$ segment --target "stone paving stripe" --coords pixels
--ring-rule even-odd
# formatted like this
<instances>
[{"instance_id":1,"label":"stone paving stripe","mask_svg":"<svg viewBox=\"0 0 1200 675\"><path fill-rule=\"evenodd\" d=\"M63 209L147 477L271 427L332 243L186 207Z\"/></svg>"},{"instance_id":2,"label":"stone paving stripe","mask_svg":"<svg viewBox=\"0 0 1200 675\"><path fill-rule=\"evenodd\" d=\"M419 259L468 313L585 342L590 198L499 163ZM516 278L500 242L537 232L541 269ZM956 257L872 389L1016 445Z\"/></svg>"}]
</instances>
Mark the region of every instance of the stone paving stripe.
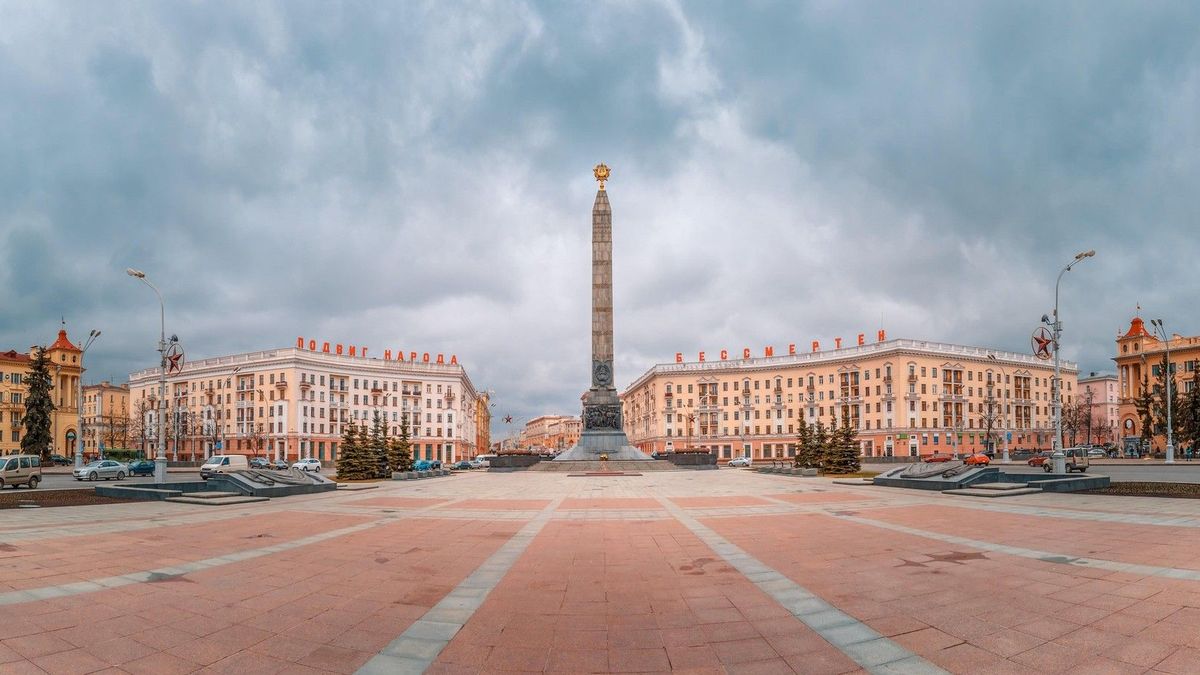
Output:
<instances>
[{"instance_id":1,"label":"stone paving stripe","mask_svg":"<svg viewBox=\"0 0 1200 675\"><path fill-rule=\"evenodd\" d=\"M432 665L444 648L483 603L488 595L499 583L550 519L564 499L554 499L470 575L356 672L363 675L422 673Z\"/></svg>"},{"instance_id":2,"label":"stone paving stripe","mask_svg":"<svg viewBox=\"0 0 1200 675\"><path fill-rule=\"evenodd\" d=\"M186 574L295 549L363 531L382 525L397 522L397 517L388 517L330 531L291 541L255 549L251 549L181 564L121 575L52 586L0 593L0 606L10 605L76 595L181 576ZM424 510L434 510L436 506Z\"/></svg>"},{"instance_id":3,"label":"stone paving stripe","mask_svg":"<svg viewBox=\"0 0 1200 675\"><path fill-rule=\"evenodd\" d=\"M880 634L853 617L843 612L781 573L758 560L694 518L686 511L669 500L659 498L666 510L721 557L815 632L870 673L921 673L926 674L947 672Z\"/></svg>"},{"instance_id":4,"label":"stone paving stripe","mask_svg":"<svg viewBox=\"0 0 1200 675\"><path fill-rule=\"evenodd\" d=\"M831 514L825 515L843 520L958 545L1063 565L1100 569L1116 572L1124 572L1149 576L1196 581L1200 581L1200 570L1193 570L1114 561L1094 558L1065 555L1058 553L994 543L931 531L856 516Z\"/></svg>"}]
</instances>

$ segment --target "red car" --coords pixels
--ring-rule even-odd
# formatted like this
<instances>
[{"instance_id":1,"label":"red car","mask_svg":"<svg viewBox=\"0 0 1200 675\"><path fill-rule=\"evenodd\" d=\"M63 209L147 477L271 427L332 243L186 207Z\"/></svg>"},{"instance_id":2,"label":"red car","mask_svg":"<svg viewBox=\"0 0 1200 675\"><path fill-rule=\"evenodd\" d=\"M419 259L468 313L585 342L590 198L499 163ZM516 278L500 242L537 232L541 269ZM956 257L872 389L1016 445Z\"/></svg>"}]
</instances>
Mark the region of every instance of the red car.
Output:
<instances>
[{"instance_id":1,"label":"red car","mask_svg":"<svg viewBox=\"0 0 1200 675\"><path fill-rule=\"evenodd\" d=\"M980 453L981 454L973 454L966 457L963 459L964 464L969 465L986 466L990 464L990 460L988 456Z\"/></svg>"},{"instance_id":2,"label":"red car","mask_svg":"<svg viewBox=\"0 0 1200 675\"><path fill-rule=\"evenodd\" d=\"M949 455L935 453L923 459L926 463L938 463L947 462L953 458Z\"/></svg>"},{"instance_id":3,"label":"red car","mask_svg":"<svg viewBox=\"0 0 1200 675\"><path fill-rule=\"evenodd\" d=\"M1043 466L1049 458L1047 455L1042 454L1038 454L1030 458L1027 462L1028 466L1035 467Z\"/></svg>"}]
</instances>

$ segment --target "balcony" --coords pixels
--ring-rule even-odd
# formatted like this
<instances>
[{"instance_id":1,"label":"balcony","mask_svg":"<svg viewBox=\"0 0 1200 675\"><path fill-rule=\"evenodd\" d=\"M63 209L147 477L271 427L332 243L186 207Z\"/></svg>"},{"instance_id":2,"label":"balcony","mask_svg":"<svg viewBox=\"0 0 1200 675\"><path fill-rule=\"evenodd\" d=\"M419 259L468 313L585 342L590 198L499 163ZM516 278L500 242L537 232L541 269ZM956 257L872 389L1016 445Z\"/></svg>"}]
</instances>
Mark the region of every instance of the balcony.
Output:
<instances>
[{"instance_id":1,"label":"balcony","mask_svg":"<svg viewBox=\"0 0 1200 675\"><path fill-rule=\"evenodd\" d=\"M276 388L281 389L286 389L288 386L288 382L283 379L279 379L275 384Z\"/></svg>"}]
</instances>

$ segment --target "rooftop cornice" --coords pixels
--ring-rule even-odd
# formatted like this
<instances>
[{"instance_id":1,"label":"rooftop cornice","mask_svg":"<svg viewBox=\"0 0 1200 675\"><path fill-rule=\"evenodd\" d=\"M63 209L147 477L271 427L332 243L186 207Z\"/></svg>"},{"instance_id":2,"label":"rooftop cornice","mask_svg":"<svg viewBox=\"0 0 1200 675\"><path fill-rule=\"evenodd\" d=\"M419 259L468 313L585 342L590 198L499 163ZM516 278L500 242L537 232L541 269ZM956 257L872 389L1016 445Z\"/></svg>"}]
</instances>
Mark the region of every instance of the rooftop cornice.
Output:
<instances>
[{"instance_id":1,"label":"rooftop cornice","mask_svg":"<svg viewBox=\"0 0 1200 675\"><path fill-rule=\"evenodd\" d=\"M990 366L1050 368L1053 364L1030 355L988 348L900 338L872 344L808 353L733 360L656 364L629 385L625 392L641 386L645 381L656 376L673 374L686 375L727 371L739 373L774 369L785 367L821 366L884 356L907 354L967 360ZM1060 365L1063 372L1078 373L1078 367L1075 362L1063 361ZM988 359L989 355L995 356L995 361Z\"/></svg>"}]
</instances>

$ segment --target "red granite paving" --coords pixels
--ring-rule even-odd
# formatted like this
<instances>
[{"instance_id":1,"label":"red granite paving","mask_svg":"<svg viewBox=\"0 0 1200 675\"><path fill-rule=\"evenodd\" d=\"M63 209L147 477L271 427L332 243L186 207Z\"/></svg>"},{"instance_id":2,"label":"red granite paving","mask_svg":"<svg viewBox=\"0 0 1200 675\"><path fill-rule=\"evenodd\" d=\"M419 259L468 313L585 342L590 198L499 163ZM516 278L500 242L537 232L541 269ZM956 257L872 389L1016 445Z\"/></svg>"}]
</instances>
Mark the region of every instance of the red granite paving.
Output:
<instances>
[{"instance_id":1,"label":"red granite paving","mask_svg":"<svg viewBox=\"0 0 1200 675\"><path fill-rule=\"evenodd\" d=\"M566 498L560 505L559 509L577 509L584 510L597 509L601 510L610 509L661 509L662 505L657 500L648 498Z\"/></svg>"},{"instance_id":2,"label":"red granite paving","mask_svg":"<svg viewBox=\"0 0 1200 675\"><path fill-rule=\"evenodd\" d=\"M673 497L669 499L679 506L685 508L717 508L731 506L754 506L771 505L771 501L749 496L712 496L710 497Z\"/></svg>"},{"instance_id":3,"label":"red granite paving","mask_svg":"<svg viewBox=\"0 0 1200 675\"><path fill-rule=\"evenodd\" d=\"M473 510L540 510L550 504L550 500L526 499L469 499L449 505L445 508Z\"/></svg>"},{"instance_id":4,"label":"red granite paving","mask_svg":"<svg viewBox=\"0 0 1200 675\"><path fill-rule=\"evenodd\" d=\"M353 506L418 508L423 508L445 503L450 500L446 499L430 498L402 497L376 497L374 498L362 499L345 502L346 505Z\"/></svg>"},{"instance_id":5,"label":"red granite paving","mask_svg":"<svg viewBox=\"0 0 1200 675\"><path fill-rule=\"evenodd\" d=\"M939 505L880 509L862 513L864 517L940 533L972 538L983 538L990 542L1035 549L1072 556L1093 557L1111 561L1200 570L1200 528L1153 526L1006 513ZM1069 536L1047 536L1050 532L1069 533Z\"/></svg>"},{"instance_id":6,"label":"red granite paving","mask_svg":"<svg viewBox=\"0 0 1200 675\"><path fill-rule=\"evenodd\" d=\"M392 524L276 554L188 574L182 578L33 603L0 607L0 672L18 672L36 665L49 672L86 672L111 665L129 673L192 672L206 667L212 672L353 672L403 631L474 570L518 530L521 523L425 519Z\"/></svg>"},{"instance_id":7,"label":"red granite paving","mask_svg":"<svg viewBox=\"0 0 1200 675\"><path fill-rule=\"evenodd\" d=\"M701 672L849 672L858 667L728 565L676 520L655 521L552 522L547 525L462 630L449 643L430 672L519 670L525 672L653 672L673 670Z\"/></svg>"},{"instance_id":8,"label":"red granite paving","mask_svg":"<svg viewBox=\"0 0 1200 675\"><path fill-rule=\"evenodd\" d=\"M172 527L161 527L93 536L76 536L15 542L0 563L0 591L17 590L58 585L174 565L271 545L366 522L364 517L324 514L319 517L299 512L284 512L250 518L215 514L213 521Z\"/></svg>"},{"instance_id":9,"label":"red granite paving","mask_svg":"<svg viewBox=\"0 0 1200 675\"><path fill-rule=\"evenodd\" d=\"M806 493L792 493L765 495L771 498L798 504L830 503L867 501L877 499L873 496L844 492L810 492Z\"/></svg>"},{"instance_id":10,"label":"red granite paving","mask_svg":"<svg viewBox=\"0 0 1200 675\"><path fill-rule=\"evenodd\" d=\"M816 514L757 518L745 521L711 518L705 523L754 556L911 651L952 672L1108 672L1143 671L1177 654L1182 646L1200 648L1200 635L1194 630L1200 619L1200 583L1158 579L1037 561L971 549ZM1070 529L1054 532L1052 542L1071 539ZM1195 608L1178 605L1186 598ZM984 531L977 538L992 540Z\"/></svg>"}]
</instances>

